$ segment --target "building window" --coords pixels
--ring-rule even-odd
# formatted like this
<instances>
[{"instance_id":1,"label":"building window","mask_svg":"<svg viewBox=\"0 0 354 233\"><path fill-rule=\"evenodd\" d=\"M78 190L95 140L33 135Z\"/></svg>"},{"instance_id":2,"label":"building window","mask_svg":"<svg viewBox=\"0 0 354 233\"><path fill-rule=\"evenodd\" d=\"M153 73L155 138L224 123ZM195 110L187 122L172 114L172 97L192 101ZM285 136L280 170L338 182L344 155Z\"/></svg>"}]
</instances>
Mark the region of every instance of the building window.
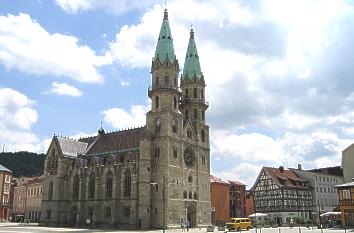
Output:
<instances>
[{"instance_id":1,"label":"building window","mask_svg":"<svg viewBox=\"0 0 354 233\"><path fill-rule=\"evenodd\" d=\"M194 88L193 91L193 98L197 98L197 88Z\"/></svg>"},{"instance_id":2,"label":"building window","mask_svg":"<svg viewBox=\"0 0 354 233\"><path fill-rule=\"evenodd\" d=\"M166 88L169 84L169 77L167 76L164 77L165 84Z\"/></svg>"},{"instance_id":3,"label":"building window","mask_svg":"<svg viewBox=\"0 0 354 233\"><path fill-rule=\"evenodd\" d=\"M196 190L193 195L193 197L196 201L198 198L198 196Z\"/></svg>"},{"instance_id":4,"label":"building window","mask_svg":"<svg viewBox=\"0 0 354 233\"><path fill-rule=\"evenodd\" d=\"M351 199L350 194L350 190L348 189L344 190L342 190L342 199L345 200L350 200Z\"/></svg>"},{"instance_id":5,"label":"building window","mask_svg":"<svg viewBox=\"0 0 354 233\"><path fill-rule=\"evenodd\" d=\"M111 208L112 207L109 206L105 207L105 217L111 217Z\"/></svg>"},{"instance_id":6,"label":"building window","mask_svg":"<svg viewBox=\"0 0 354 233\"><path fill-rule=\"evenodd\" d=\"M186 199L187 199L187 191L184 191L183 194L183 198Z\"/></svg>"},{"instance_id":7,"label":"building window","mask_svg":"<svg viewBox=\"0 0 354 233\"><path fill-rule=\"evenodd\" d=\"M204 98L204 93L202 89L201 92L201 98Z\"/></svg>"},{"instance_id":8,"label":"building window","mask_svg":"<svg viewBox=\"0 0 354 233\"><path fill-rule=\"evenodd\" d=\"M188 110L187 108L185 111L185 119L189 119L189 115Z\"/></svg>"},{"instance_id":9,"label":"building window","mask_svg":"<svg viewBox=\"0 0 354 233\"><path fill-rule=\"evenodd\" d=\"M95 196L95 175L94 173L90 175L89 182L89 191L88 189L89 198L94 198Z\"/></svg>"},{"instance_id":10,"label":"building window","mask_svg":"<svg viewBox=\"0 0 354 233\"><path fill-rule=\"evenodd\" d=\"M106 181L106 196L107 198L111 198L113 195L112 196L113 192L113 179L111 174L110 172L107 176Z\"/></svg>"},{"instance_id":11,"label":"building window","mask_svg":"<svg viewBox=\"0 0 354 233\"><path fill-rule=\"evenodd\" d=\"M48 196L48 200L52 200L53 194L53 181L50 181L49 186Z\"/></svg>"},{"instance_id":12,"label":"building window","mask_svg":"<svg viewBox=\"0 0 354 233\"><path fill-rule=\"evenodd\" d=\"M187 136L188 138L192 138L192 133L190 129L187 129Z\"/></svg>"},{"instance_id":13,"label":"building window","mask_svg":"<svg viewBox=\"0 0 354 233\"><path fill-rule=\"evenodd\" d=\"M177 82L177 78L174 78L174 85L177 86L178 85Z\"/></svg>"},{"instance_id":14,"label":"building window","mask_svg":"<svg viewBox=\"0 0 354 233\"><path fill-rule=\"evenodd\" d=\"M159 77L156 77L156 87L159 87L160 83L159 82Z\"/></svg>"},{"instance_id":15,"label":"building window","mask_svg":"<svg viewBox=\"0 0 354 233\"><path fill-rule=\"evenodd\" d=\"M177 157L177 149L175 148L173 148L173 158L176 159Z\"/></svg>"},{"instance_id":16,"label":"building window","mask_svg":"<svg viewBox=\"0 0 354 233\"><path fill-rule=\"evenodd\" d=\"M160 133L161 129L161 121L162 120L158 119L157 118L155 128L155 132L156 134Z\"/></svg>"},{"instance_id":17,"label":"building window","mask_svg":"<svg viewBox=\"0 0 354 233\"><path fill-rule=\"evenodd\" d=\"M197 120L198 118L198 113L197 109L194 109L194 119Z\"/></svg>"},{"instance_id":18,"label":"building window","mask_svg":"<svg viewBox=\"0 0 354 233\"><path fill-rule=\"evenodd\" d=\"M75 200L79 199L79 195L80 181L79 176L77 173L74 177L73 182L73 199Z\"/></svg>"},{"instance_id":19,"label":"building window","mask_svg":"<svg viewBox=\"0 0 354 233\"><path fill-rule=\"evenodd\" d=\"M192 199L193 195L192 197L192 191L189 191L189 196L188 194L189 199Z\"/></svg>"},{"instance_id":20,"label":"building window","mask_svg":"<svg viewBox=\"0 0 354 233\"><path fill-rule=\"evenodd\" d=\"M124 217L129 218L130 216L130 207L124 207Z\"/></svg>"},{"instance_id":21,"label":"building window","mask_svg":"<svg viewBox=\"0 0 354 233\"><path fill-rule=\"evenodd\" d=\"M173 120L172 123L172 131L173 133L177 133L177 124L175 120Z\"/></svg>"},{"instance_id":22,"label":"building window","mask_svg":"<svg viewBox=\"0 0 354 233\"><path fill-rule=\"evenodd\" d=\"M189 94L188 87L185 91L185 94L187 98Z\"/></svg>"},{"instance_id":23,"label":"building window","mask_svg":"<svg viewBox=\"0 0 354 233\"><path fill-rule=\"evenodd\" d=\"M160 156L160 148L155 148L155 158L157 158L157 160Z\"/></svg>"},{"instance_id":24,"label":"building window","mask_svg":"<svg viewBox=\"0 0 354 233\"><path fill-rule=\"evenodd\" d=\"M127 169L125 173L124 180L124 196L129 197L131 196L131 173L129 169Z\"/></svg>"},{"instance_id":25,"label":"building window","mask_svg":"<svg viewBox=\"0 0 354 233\"><path fill-rule=\"evenodd\" d=\"M205 165L205 156L203 154L202 159L202 164Z\"/></svg>"},{"instance_id":26,"label":"building window","mask_svg":"<svg viewBox=\"0 0 354 233\"><path fill-rule=\"evenodd\" d=\"M188 176L188 182L191 183L193 182L193 178L190 174L190 176Z\"/></svg>"},{"instance_id":27,"label":"building window","mask_svg":"<svg viewBox=\"0 0 354 233\"><path fill-rule=\"evenodd\" d=\"M155 96L155 107L156 109L159 108L159 96Z\"/></svg>"},{"instance_id":28,"label":"building window","mask_svg":"<svg viewBox=\"0 0 354 233\"><path fill-rule=\"evenodd\" d=\"M205 142L205 131L203 128L201 131L201 141L204 142Z\"/></svg>"},{"instance_id":29,"label":"building window","mask_svg":"<svg viewBox=\"0 0 354 233\"><path fill-rule=\"evenodd\" d=\"M202 115L202 119L204 122L205 118L205 111L203 109L201 113Z\"/></svg>"},{"instance_id":30,"label":"building window","mask_svg":"<svg viewBox=\"0 0 354 233\"><path fill-rule=\"evenodd\" d=\"M178 98L174 97L174 109L177 109L177 99Z\"/></svg>"}]
</instances>

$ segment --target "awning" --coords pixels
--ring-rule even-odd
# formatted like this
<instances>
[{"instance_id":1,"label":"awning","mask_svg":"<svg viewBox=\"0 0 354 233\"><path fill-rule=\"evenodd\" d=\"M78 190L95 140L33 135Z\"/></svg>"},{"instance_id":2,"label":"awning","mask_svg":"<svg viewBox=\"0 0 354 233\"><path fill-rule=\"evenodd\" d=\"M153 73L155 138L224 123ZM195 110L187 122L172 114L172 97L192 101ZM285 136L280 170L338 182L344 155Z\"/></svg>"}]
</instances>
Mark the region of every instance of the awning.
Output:
<instances>
[{"instance_id":1,"label":"awning","mask_svg":"<svg viewBox=\"0 0 354 233\"><path fill-rule=\"evenodd\" d=\"M341 215L341 212L327 212L322 214L321 213L320 217L330 216L337 215Z\"/></svg>"}]
</instances>

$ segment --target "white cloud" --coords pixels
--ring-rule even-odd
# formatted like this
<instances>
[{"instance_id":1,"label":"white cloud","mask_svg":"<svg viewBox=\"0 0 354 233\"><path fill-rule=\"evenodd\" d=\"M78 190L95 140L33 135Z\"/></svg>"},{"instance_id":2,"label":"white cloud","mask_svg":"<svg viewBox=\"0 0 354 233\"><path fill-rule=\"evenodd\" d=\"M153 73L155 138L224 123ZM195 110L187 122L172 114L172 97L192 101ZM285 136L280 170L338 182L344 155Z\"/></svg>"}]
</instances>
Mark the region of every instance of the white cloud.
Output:
<instances>
[{"instance_id":1,"label":"white cloud","mask_svg":"<svg viewBox=\"0 0 354 233\"><path fill-rule=\"evenodd\" d=\"M35 108L35 103L23 94L15 90L8 88L0 88L0 132L0 143L2 148L3 146L6 151L13 151L26 150L33 151L37 142L38 144L38 139L30 130L33 124L37 122L38 118L38 114Z\"/></svg>"},{"instance_id":2,"label":"white cloud","mask_svg":"<svg viewBox=\"0 0 354 233\"><path fill-rule=\"evenodd\" d=\"M82 92L78 89L77 88L66 83L64 83L52 82L52 87L49 93L53 93L57 95L66 95L70 96L77 97L82 95Z\"/></svg>"},{"instance_id":3,"label":"white cloud","mask_svg":"<svg viewBox=\"0 0 354 233\"><path fill-rule=\"evenodd\" d=\"M27 14L20 14L17 16L10 14L6 16L0 16L0 47L2 48L0 52L0 62L8 69L14 68L27 73L41 75L51 74L58 76L66 76L81 82L94 83L100 83L103 79L101 75L98 71L98 67L111 62L109 56L97 56L92 49L85 45L79 45L79 40L75 37L56 33L52 34L48 33L44 28Z\"/></svg>"},{"instance_id":4,"label":"white cloud","mask_svg":"<svg viewBox=\"0 0 354 233\"><path fill-rule=\"evenodd\" d=\"M148 107L139 105L133 105L130 110L131 111L127 111L121 108L114 108L108 109L102 112L104 116L104 121L109 124L113 126L114 128L121 129L133 127L141 126L146 124L146 120L145 115L148 109Z\"/></svg>"},{"instance_id":5,"label":"white cloud","mask_svg":"<svg viewBox=\"0 0 354 233\"><path fill-rule=\"evenodd\" d=\"M98 9L102 9L110 13L117 14L121 14L133 10L137 9L141 9L149 6L160 1L156 0L143 0L145 1L137 0L98 0L100 1L94 0L56 0L57 4L64 10L70 13L75 13L79 11L93 10Z\"/></svg>"},{"instance_id":6,"label":"white cloud","mask_svg":"<svg viewBox=\"0 0 354 233\"><path fill-rule=\"evenodd\" d=\"M121 86L128 86L131 84L127 81L125 81L121 80L120 84L121 82Z\"/></svg>"}]
</instances>

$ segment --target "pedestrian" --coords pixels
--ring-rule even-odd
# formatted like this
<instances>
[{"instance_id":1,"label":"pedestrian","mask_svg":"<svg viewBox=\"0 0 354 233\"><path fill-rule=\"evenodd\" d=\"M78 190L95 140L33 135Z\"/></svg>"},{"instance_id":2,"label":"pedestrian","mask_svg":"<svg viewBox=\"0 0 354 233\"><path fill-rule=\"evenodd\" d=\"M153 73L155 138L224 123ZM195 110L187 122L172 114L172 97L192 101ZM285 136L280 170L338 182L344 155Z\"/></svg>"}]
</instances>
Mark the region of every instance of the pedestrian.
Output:
<instances>
[{"instance_id":1,"label":"pedestrian","mask_svg":"<svg viewBox=\"0 0 354 233\"><path fill-rule=\"evenodd\" d=\"M180 224L182 232L184 231L184 221L182 217L180 220Z\"/></svg>"},{"instance_id":2,"label":"pedestrian","mask_svg":"<svg viewBox=\"0 0 354 233\"><path fill-rule=\"evenodd\" d=\"M186 230L189 231L189 224L190 224L187 218L185 223L186 227Z\"/></svg>"}]
</instances>

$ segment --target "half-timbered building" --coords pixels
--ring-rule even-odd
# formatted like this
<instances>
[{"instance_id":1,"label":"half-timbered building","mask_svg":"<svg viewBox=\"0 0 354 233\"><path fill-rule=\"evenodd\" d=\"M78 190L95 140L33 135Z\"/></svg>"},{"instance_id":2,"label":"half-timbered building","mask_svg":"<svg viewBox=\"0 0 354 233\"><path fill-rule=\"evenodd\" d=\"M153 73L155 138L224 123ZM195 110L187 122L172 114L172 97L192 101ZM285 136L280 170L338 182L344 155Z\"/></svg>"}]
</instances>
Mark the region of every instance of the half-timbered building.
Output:
<instances>
[{"instance_id":1,"label":"half-timbered building","mask_svg":"<svg viewBox=\"0 0 354 233\"><path fill-rule=\"evenodd\" d=\"M309 181L302 179L292 171L286 170L282 166L278 168L263 167L252 188L252 191L254 195L254 207L256 213L264 213L268 215L269 220L280 225L284 223L289 223L292 218L294 222L299 219L306 220L311 219L312 203L312 198L311 189L309 186Z\"/></svg>"}]
</instances>

